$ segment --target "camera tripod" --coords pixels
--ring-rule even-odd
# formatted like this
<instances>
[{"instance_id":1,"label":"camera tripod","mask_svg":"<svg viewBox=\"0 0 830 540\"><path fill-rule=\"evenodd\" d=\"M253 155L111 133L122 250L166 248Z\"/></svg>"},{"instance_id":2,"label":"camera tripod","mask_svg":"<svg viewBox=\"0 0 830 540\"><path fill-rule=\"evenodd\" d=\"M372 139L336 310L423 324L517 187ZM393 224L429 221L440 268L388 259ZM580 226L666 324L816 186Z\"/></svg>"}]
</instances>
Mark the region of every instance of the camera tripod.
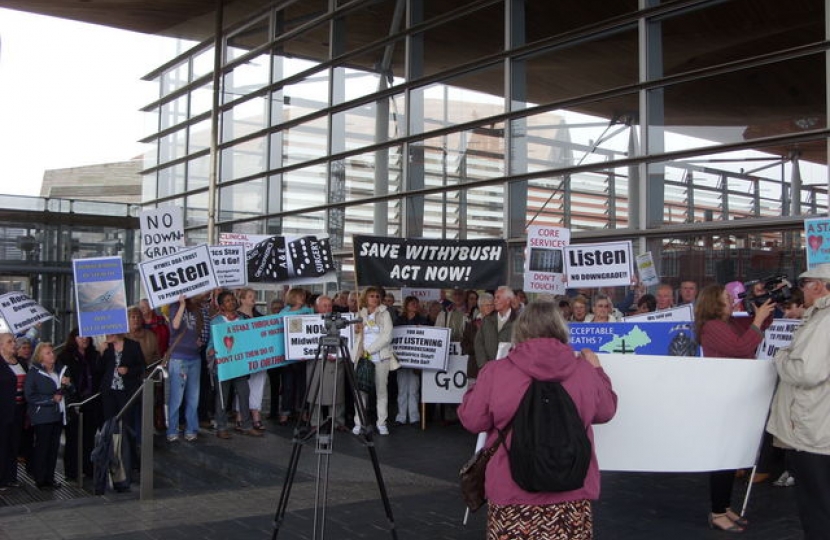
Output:
<instances>
[{"instance_id":1,"label":"camera tripod","mask_svg":"<svg viewBox=\"0 0 830 540\"><path fill-rule=\"evenodd\" d=\"M368 449L376 480L389 524L393 540L398 540L391 507L383 479L372 436L372 427L367 427L365 407L360 393L357 389L354 369L347 346L346 339L339 335L339 329L336 324L326 325L327 333L320 339L308 381L315 381L315 371L319 369L320 373L316 384L307 386L303 400L302 413L309 412L309 401L315 405L315 415L306 416L301 414L296 421L294 428L291 453L284 483L275 514L272 540L276 540L285 515L302 448L306 444L314 440L317 457L317 474L315 486L315 495L313 539L323 539L325 534L326 509L329 479L329 470L335 430L335 399L338 381L336 368L331 398L327 418L323 420L321 400L316 398L322 393L325 371L321 366L333 355L338 365L343 365L348 391L352 392L356 411L361 425L360 438ZM312 418L316 415L318 427L311 426L307 418ZM313 390L312 399L307 399Z\"/></svg>"}]
</instances>

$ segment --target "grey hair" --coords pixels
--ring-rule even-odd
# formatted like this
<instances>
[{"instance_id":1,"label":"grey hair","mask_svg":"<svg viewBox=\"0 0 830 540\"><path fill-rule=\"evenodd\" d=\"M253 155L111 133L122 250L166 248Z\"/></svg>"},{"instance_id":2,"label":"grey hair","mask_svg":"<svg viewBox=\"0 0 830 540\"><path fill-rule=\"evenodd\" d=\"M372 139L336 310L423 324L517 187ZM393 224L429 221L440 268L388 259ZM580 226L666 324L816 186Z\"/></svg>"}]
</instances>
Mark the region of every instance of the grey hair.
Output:
<instances>
[{"instance_id":1,"label":"grey hair","mask_svg":"<svg viewBox=\"0 0 830 540\"><path fill-rule=\"evenodd\" d=\"M507 299L511 299L515 297L515 295L513 289L508 286L504 285L499 287L498 286L497 292L501 291Z\"/></svg>"},{"instance_id":2,"label":"grey hair","mask_svg":"<svg viewBox=\"0 0 830 540\"><path fill-rule=\"evenodd\" d=\"M494 296L490 293L484 292L479 296L478 301L477 303L479 308L480 308L485 304L494 302Z\"/></svg>"},{"instance_id":3,"label":"grey hair","mask_svg":"<svg viewBox=\"0 0 830 540\"><path fill-rule=\"evenodd\" d=\"M551 338L556 339L565 344L569 343L569 333L568 326L555 303L535 301L525 306L514 325L512 341L515 345L534 338Z\"/></svg>"}]
</instances>

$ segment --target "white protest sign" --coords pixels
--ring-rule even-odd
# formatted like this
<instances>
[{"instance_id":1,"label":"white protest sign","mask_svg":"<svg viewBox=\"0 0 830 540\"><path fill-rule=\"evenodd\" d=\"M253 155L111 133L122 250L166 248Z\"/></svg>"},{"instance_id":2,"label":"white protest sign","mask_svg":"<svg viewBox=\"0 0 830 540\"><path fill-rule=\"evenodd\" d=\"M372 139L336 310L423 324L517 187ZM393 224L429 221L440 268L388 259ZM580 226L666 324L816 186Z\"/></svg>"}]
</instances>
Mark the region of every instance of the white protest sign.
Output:
<instances>
[{"instance_id":1,"label":"white protest sign","mask_svg":"<svg viewBox=\"0 0 830 540\"><path fill-rule=\"evenodd\" d=\"M534 225L527 228L527 242L524 275L524 290L528 292L538 292L552 294L565 294L566 286L564 282L564 248L570 243L570 230L562 227L547 227Z\"/></svg>"},{"instance_id":2,"label":"white protest sign","mask_svg":"<svg viewBox=\"0 0 830 540\"><path fill-rule=\"evenodd\" d=\"M247 278L246 255L244 246L240 245L226 245L222 246L211 246L209 247L214 269L219 286L229 288L244 287L247 283Z\"/></svg>"},{"instance_id":3,"label":"white protest sign","mask_svg":"<svg viewBox=\"0 0 830 540\"><path fill-rule=\"evenodd\" d=\"M414 296L422 303L432 301L440 301L440 289L433 289L411 288L405 287L401 289L402 300L409 296Z\"/></svg>"},{"instance_id":4,"label":"white protest sign","mask_svg":"<svg viewBox=\"0 0 830 540\"><path fill-rule=\"evenodd\" d=\"M391 346L402 367L430 370L442 370L446 368L450 344L450 329L441 327L417 326L398 326L393 328Z\"/></svg>"},{"instance_id":5,"label":"white protest sign","mask_svg":"<svg viewBox=\"0 0 830 540\"><path fill-rule=\"evenodd\" d=\"M312 315L286 316L284 320L285 357L292 360L310 360L316 358L320 338L328 333L326 324L338 324L335 320L324 320L322 314ZM352 350L354 345L354 325L348 324L338 332L341 337L346 338L346 345L348 350ZM346 323L354 318L354 314L342 314L342 318Z\"/></svg>"},{"instance_id":6,"label":"white protest sign","mask_svg":"<svg viewBox=\"0 0 830 540\"><path fill-rule=\"evenodd\" d=\"M694 312L692 304L686 304L676 307L658 311L639 314L624 317L622 321L626 322L648 321L675 322L689 322L694 320Z\"/></svg>"},{"instance_id":7,"label":"white protest sign","mask_svg":"<svg viewBox=\"0 0 830 540\"><path fill-rule=\"evenodd\" d=\"M174 302L183 294L187 297L192 297L219 286L213 269L211 257L207 245L201 245L196 247L182 250L170 255L152 260L139 263L139 270L149 303L153 308Z\"/></svg>"},{"instance_id":8,"label":"white protest sign","mask_svg":"<svg viewBox=\"0 0 830 540\"><path fill-rule=\"evenodd\" d=\"M246 252L251 249L257 244L270 238L273 235L239 233L223 232L219 232L219 245L229 245L238 244L243 246Z\"/></svg>"},{"instance_id":9,"label":"white protest sign","mask_svg":"<svg viewBox=\"0 0 830 540\"><path fill-rule=\"evenodd\" d=\"M27 295L20 292L10 292L0 296L0 315L5 320L10 332L15 334L20 333L40 323L53 317L51 313Z\"/></svg>"},{"instance_id":10,"label":"white protest sign","mask_svg":"<svg viewBox=\"0 0 830 540\"><path fill-rule=\"evenodd\" d=\"M147 260L172 254L185 246L185 240L182 209L177 206L166 206L142 211L139 216L141 230L142 248L143 259Z\"/></svg>"},{"instance_id":11,"label":"white protest sign","mask_svg":"<svg viewBox=\"0 0 830 540\"><path fill-rule=\"evenodd\" d=\"M595 445L599 465L602 470L668 472L696 472L753 467L763 432L776 381L776 371L773 362L737 359L601 354L599 358L619 398L616 415L608 424L594 425Z\"/></svg>"},{"instance_id":12,"label":"white protest sign","mask_svg":"<svg viewBox=\"0 0 830 540\"><path fill-rule=\"evenodd\" d=\"M421 378L421 394L423 403L440 403L457 404L461 403L467 388L468 379L466 373L468 357L464 355L450 355L448 361L447 370L431 371L422 371Z\"/></svg>"},{"instance_id":13,"label":"white protest sign","mask_svg":"<svg viewBox=\"0 0 830 540\"><path fill-rule=\"evenodd\" d=\"M759 347L756 357L760 360L769 360L773 359L779 350L790 346L794 332L804 323L801 319L775 319L765 331L764 340Z\"/></svg>"},{"instance_id":14,"label":"white protest sign","mask_svg":"<svg viewBox=\"0 0 830 540\"><path fill-rule=\"evenodd\" d=\"M608 286L630 285L634 276L632 246L630 241L570 245L565 247L565 270L568 288L588 288Z\"/></svg>"},{"instance_id":15,"label":"white protest sign","mask_svg":"<svg viewBox=\"0 0 830 540\"><path fill-rule=\"evenodd\" d=\"M636 259L640 282L647 286L657 286L660 282L652 256L650 251L637 256Z\"/></svg>"}]
</instances>

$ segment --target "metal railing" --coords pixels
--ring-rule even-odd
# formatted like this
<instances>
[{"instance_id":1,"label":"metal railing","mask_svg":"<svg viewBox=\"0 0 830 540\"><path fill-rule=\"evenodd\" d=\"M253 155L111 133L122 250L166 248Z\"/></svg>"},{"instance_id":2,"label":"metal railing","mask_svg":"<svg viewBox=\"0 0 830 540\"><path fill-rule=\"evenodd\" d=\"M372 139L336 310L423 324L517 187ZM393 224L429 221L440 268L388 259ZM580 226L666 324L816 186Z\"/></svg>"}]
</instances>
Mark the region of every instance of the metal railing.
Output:
<instances>
[{"instance_id":1,"label":"metal railing","mask_svg":"<svg viewBox=\"0 0 830 540\"><path fill-rule=\"evenodd\" d=\"M167 378L167 372L161 361L159 361L147 367L151 370L142 383L114 418L115 422L120 422L122 418L140 397L141 401L141 424L140 428L142 444L141 443L140 461L142 465L140 469L140 500L150 500L154 498L153 440L154 432L153 417L154 395L153 386ZM100 392L81 402L69 405L69 408L76 408L79 417L78 424L78 471L77 482L82 487L84 456L83 442L83 417L82 406L100 397ZM150 387L150 391L145 390Z\"/></svg>"}]
</instances>

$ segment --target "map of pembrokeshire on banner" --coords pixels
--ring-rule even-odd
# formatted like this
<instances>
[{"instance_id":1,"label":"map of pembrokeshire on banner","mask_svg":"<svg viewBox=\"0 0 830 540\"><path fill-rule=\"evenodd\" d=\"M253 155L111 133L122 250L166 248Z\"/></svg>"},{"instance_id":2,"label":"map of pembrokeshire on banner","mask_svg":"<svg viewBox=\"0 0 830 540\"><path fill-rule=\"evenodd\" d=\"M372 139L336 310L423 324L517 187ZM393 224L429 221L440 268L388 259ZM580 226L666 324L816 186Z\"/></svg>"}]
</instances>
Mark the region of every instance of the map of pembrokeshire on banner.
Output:
<instances>
[{"instance_id":1,"label":"map of pembrokeshire on banner","mask_svg":"<svg viewBox=\"0 0 830 540\"><path fill-rule=\"evenodd\" d=\"M585 347L598 353L606 353L673 356L699 356L699 349L693 335L691 323L679 322L640 322L636 323L574 323L569 326L571 344L576 351Z\"/></svg>"}]
</instances>

